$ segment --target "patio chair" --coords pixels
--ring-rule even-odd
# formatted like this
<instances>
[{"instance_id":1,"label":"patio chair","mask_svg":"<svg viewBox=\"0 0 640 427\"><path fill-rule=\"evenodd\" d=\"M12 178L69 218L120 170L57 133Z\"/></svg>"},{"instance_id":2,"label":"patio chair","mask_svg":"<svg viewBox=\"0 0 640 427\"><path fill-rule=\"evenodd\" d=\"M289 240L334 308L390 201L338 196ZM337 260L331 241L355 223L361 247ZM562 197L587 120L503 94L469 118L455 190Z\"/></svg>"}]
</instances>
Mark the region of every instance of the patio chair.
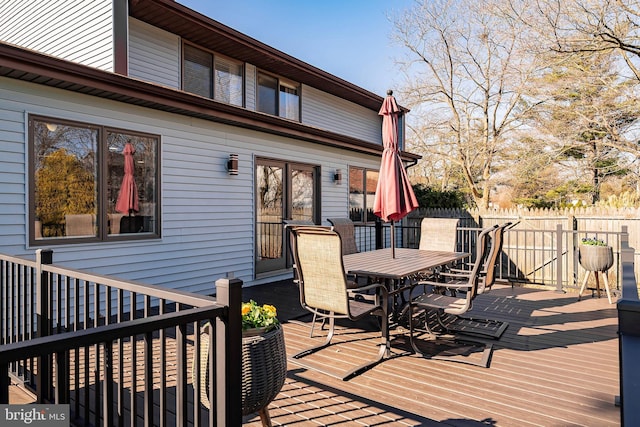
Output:
<instances>
[{"instance_id":1,"label":"patio chair","mask_svg":"<svg viewBox=\"0 0 640 427\"><path fill-rule=\"evenodd\" d=\"M425 311L425 319L424 323L426 331L437 340L450 339L461 341L454 335L450 336L453 332L441 318L445 314L458 316L465 313L471 309L473 300L477 295L479 278L486 256L488 249L487 241L489 234L496 230L496 226L483 229L478 236L477 245L477 253L471 270L460 274L450 273L443 277L442 281L424 281L419 284L427 286L431 289L415 297L410 294L409 307L409 316L410 342L414 352L426 358L449 360L463 362L485 367L489 365L493 345L466 340L467 343L483 348L481 361L477 362L473 360L464 360L443 356L426 354L420 350L416 343L415 314L417 310ZM430 319L432 315L435 319L438 332L430 325Z\"/></svg>"},{"instance_id":2,"label":"patio chair","mask_svg":"<svg viewBox=\"0 0 640 427\"><path fill-rule=\"evenodd\" d=\"M320 344L299 352L293 356L294 362L304 367L322 372L346 380L369 369L382 360L389 352L388 331L388 305L387 290L383 284L371 284L357 289L361 291L374 291L377 297L374 301L364 300L350 297L342 256L342 243L338 233L331 230L318 230L306 227L298 227L291 230L294 237L294 258L297 269L302 306L311 312L328 319L329 327L326 339ZM382 340L377 357L341 375L319 367L302 362L300 359L329 346L335 333L335 319L359 320L370 315L380 316Z\"/></svg>"},{"instance_id":3,"label":"patio chair","mask_svg":"<svg viewBox=\"0 0 640 427\"><path fill-rule=\"evenodd\" d=\"M457 230L459 222L459 218L423 218L421 222L421 232L419 246L419 250L431 250L448 251L457 252Z\"/></svg>"},{"instance_id":4,"label":"patio chair","mask_svg":"<svg viewBox=\"0 0 640 427\"><path fill-rule=\"evenodd\" d=\"M342 254L346 255L359 252L357 246L355 236L355 226L353 222L348 218L329 218L327 219L332 225L334 230L340 235L342 242Z\"/></svg>"},{"instance_id":5,"label":"patio chair","mask_svg":"<svg viewBox=\"0 0 640 427\"><path fill-rule=\"evenodd\" d=\"M499 339L508 327L508 322L500 321L472 316L470 317L455 315L440 316L440 321L445 325L447 331L484 338ZM486 258L483 262L483 266L478 276L478 281L477 294L482 294L490 291L496 279L496 269L503 245L504 237L504 230L513 224L508 222L497 226L488 236L489 240L489 247ZM451 274L460 277L465 274L470 274L468 270L453 269L448 272L441 273L441 277L446 277Z\"/></svg>"},{"instance_id":6,"label":"patio chair","mask_svg":"<svg viewBox=\"0 0 640 427\"><path fill-rule=\"evenodd\" d=\"M322 230L324 229L329 230L331 228L317 226L310 220L283 220L286 234L287 232L289 243L290 255L292 259L293 279L294 284L299 285L299 281L297 269L295 262L295 258L294 254L295 250L295 241L292 229L297 228L306 228ZM321 328L323 328L325 323L325 316L322 316L315 312L312 319L310 333L310 337L313 336L315 325L319 319L321 322Z\"/></svg>"},{"instance_id":7,"label":"patio chair","mask_svg":"<svg viewBox=\"0 0 640 427\"><path fill-rule=\"evenodd\" d=\"M457 252L457 233L459 222L459 218L434 218L428 217L421 220L421 231L419 245L419 250L427 250L446 251ZM423 272L420 276L423 279L432 279L440 272L452 266L444 266L436 269Z\"/></svg>"},{"instance_id":8,"label":"patio chair","mask_svg":"<svg viewBox=\"0 0 640 427\"><path fill-rule=\"evenodd\" d=\"M504 236L504 230L513 224L508 222L503 224L494 226L495 228L489 233L486 245L488 245L488 250L482 251L486 254L482 269L479 274L479 280L477 293L481 294L489 291L495 282L496 276L496 268L499 257L502 251ZM453 268L446 272L441 273L441 277L445 277L450 274L457 275L470 273L468 269ZM469 262L468 267L472 268L473 264Z\"/></svg>"}]
</instances>

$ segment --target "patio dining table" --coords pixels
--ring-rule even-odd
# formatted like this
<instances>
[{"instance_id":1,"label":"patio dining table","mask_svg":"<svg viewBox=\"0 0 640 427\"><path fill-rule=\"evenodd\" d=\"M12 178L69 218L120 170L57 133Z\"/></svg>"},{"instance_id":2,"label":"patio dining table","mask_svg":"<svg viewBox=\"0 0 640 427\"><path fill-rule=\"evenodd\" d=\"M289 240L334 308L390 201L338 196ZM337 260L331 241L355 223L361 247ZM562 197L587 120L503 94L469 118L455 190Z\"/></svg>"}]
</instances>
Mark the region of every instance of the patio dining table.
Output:
<instances>
[{"instance_id":1,"label":"patio dining table","mask_svg":"<svg viewBox=\"0 0 640 427\"><path fill-rule=\"evenodd\" d=\"M403 248L395 248L395 257L392 257L392 249L388 248L345 255L343 259L346 274L375 278L379 280L383 280L387 287L393 306L392 312L393 318L397 321L400 316L401 306L398 301L402 296L403 292L410 288L415 277L422 273L454 262L469 256L469 253L461 252L440 251Z\"/></svg>"}]
</instances>

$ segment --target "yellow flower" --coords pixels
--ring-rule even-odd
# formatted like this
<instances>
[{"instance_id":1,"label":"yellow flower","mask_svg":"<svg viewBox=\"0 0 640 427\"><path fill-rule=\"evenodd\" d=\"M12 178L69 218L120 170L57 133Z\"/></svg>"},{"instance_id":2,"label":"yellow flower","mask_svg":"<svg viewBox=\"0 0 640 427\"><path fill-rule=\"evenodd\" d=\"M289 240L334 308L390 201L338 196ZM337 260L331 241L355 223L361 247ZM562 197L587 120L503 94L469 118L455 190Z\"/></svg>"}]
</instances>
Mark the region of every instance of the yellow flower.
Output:
<instances>
[{"instance_id":1,"label":"yellow flower","mask_svg":"<svg viewBox=\"0 0 640 427\"><path fill-rule=\"evenodd\" d=\"M263 306L259 306L255 301L251 300L247 303L242 303L241 311L242 315L242 329L245 330L251 328L264 328L268 331L276 327L279 323L277 316L276 308L272 305L264 304Z\"/></svg>"},{"instance_id":2,"label":"yellow flower","mask_svg":"<svg viewBox=\"0 0 640 427\"><path fill-rule=\"evenodd\" d=\"M264 306L263 304L263 309L273 316L276 316L277 314L276 309L273 305L269 305L265 304Z\"/></svg>"}]
</instances>

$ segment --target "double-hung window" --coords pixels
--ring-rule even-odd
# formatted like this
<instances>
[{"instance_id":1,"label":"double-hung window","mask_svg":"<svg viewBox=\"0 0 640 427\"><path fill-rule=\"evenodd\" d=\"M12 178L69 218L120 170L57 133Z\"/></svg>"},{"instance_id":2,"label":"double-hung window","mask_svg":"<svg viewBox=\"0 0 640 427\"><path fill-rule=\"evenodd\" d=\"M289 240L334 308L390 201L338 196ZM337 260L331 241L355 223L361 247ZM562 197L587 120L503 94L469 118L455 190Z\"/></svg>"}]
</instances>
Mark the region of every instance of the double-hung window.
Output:
<instances>
[{"instance_id":1,"label":"double-hung window","mask_svg":"<svg viewBox=\"0 0 640 427\"><path fill-rule=\"evenodd\" d=\"M257 79L257 110L261 112L297 121L300 121L300 86L296 83L260 72L258 72Z\"/></svg>"},{"instance_id":2,"label":"double-hung window","mask_svg":"<svg viewBox=\"0 0 640 427\"><path fill-rule=\"evenodd\" d=\"M238 106L243 106L243 68L242 63L234 61L216 54L185 44L183 50L183 90L192 93L205 97L212 98L218 101Z\"/></svg>"},{"instance_id":3,"label":"double-hung window","mask_svg":"<svg viewBox=\"0 0 640 427\"><path fill-rule=\"evenodd\" d=\"M159 136L89 124L36 116L29 116L30 161L29 166L30 194L29 203L30 241L33 245L147 238L159 238Z\"/></svg>"}]
</instances>

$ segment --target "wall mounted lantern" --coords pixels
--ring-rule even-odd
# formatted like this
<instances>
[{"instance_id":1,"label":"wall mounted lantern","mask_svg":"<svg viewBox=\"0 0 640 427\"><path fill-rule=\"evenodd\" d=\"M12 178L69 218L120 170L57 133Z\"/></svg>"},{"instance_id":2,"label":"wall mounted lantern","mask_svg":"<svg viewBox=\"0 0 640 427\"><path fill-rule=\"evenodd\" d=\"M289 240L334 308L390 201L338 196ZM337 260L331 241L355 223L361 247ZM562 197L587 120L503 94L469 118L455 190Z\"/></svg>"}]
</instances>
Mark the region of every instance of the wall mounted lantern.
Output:
<instances>
[{"instance_id":1,"label":"wall mounted lantern","mask_svg":"<svg viewBox=\"0 0 640 427\"><path fill-rule=\"evenodd\" d=\"M238 175L238 154L229 154L229 159L227 162L227 170L229 175Z\"/></svg>"},{"instance_id":2,"label":"wall mounted lantern","mask_svg":"<svg viewBox=\"0 0 640 427\"><path fill-rule=\"evenodd\" d=\"M338 185L340 185L342 181L342 172L340 169L336 169L335 174L334 172L333 178L334 182Z\"/></svg>"}]
</instances>

